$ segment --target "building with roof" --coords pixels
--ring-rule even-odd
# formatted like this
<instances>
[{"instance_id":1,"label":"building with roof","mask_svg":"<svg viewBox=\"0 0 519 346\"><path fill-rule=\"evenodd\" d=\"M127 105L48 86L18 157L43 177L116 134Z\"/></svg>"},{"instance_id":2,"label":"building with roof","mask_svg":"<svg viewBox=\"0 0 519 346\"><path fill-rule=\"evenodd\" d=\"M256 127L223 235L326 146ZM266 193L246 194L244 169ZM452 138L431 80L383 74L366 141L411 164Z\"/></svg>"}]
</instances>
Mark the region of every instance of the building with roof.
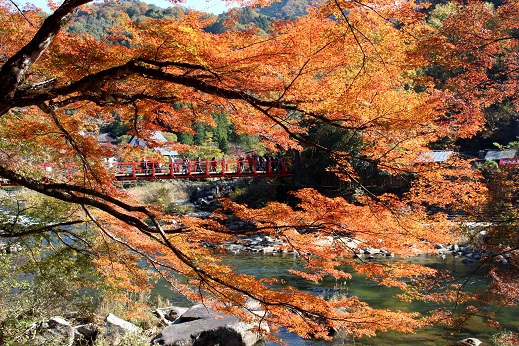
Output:
<instances>
[{"instance_id":1,"label":"building with roof","mask_svg":"<svg viewBox=\"0 0 519 346\"><path fill-rule=\"evenodd\" d=\"M97 136L97 139L99 143L101 143L106 144L104 143L116 144L117 140L117 136L116 136L110 132L106 133L102 133Z\"/></svg>"},{"instance_id":2,"label":"building with roof","mask_svg":"<svg viewBox=\"0 0 519 346\"><path fill-rule=\"evenodd\" d=\"M447 161L454 152L455 151L447 150L436 150L438 151L433 151L424 153L420 158L421 161L428 162L443 162Z\"/></svg>"},{"instance_id":3,"label":"building with roof","mask_svg":"<svg viewBox=\"0 0 519 346\"><path fill-rule=\"evenodd\" d=\"M487 161L491 160L495 161L499 161L503 159L512 159L516 157L517 150L515 149L508 149L504 150L485 150L483 160Z\"/></svg>"},{"instance_id":4,"label":"building with roof","mask_svg":"<svg viewBox=\"0 0 519 346\"><path fill-rule=\"evenodd\" d=\"M179 152L172 150L165 145L164 147L158 147L152 148L159 152L164 156L168 157L173 158L179 157ZM133 136L129 142L130 145L135 146L148 147L145 140L137 137L138 136ZM168 141L160 131L156 131L150 139L155 142L161 143L161 142L166 144Z\"/></svg>"}]
</instances>

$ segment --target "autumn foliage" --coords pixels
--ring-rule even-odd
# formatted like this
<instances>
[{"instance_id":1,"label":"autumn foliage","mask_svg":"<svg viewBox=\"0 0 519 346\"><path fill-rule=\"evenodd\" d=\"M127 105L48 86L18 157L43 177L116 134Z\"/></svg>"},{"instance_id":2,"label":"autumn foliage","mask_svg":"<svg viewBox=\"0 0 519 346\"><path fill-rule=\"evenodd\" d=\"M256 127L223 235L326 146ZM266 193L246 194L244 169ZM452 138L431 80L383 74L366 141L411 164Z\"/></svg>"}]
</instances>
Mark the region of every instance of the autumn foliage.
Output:
<instances>
[{"instance_id":1,"label":"autumn foliage","mask_svg":"<svg viewBox=\"0 0 519 346\"><path fill-rule=\"evenodd\" d=\"M483 108L507 98L516 99L517 49L517 2L510 1L495 9L479 1L457 3L441 26L428 23L425 9L411 1L328 1L298 20L274 22L267 35L252 30L214 35L203 30L211 19L194 11L173 19L133 23L121 12L116 25L100 41L87 34L68 34L63 28L80 6L88 10L87 0L67 0L46 18L36 8L20 12L9 1L0 1L0 129L0 175L27 188L71 204L69 219L84 222L97 239L89 250L96 265L109 284L133 291L147 288L147 280L137 263L143 258L190 299L252 319L258 317L243 308L248 298L256 299L267 313L261 322L293 331L304 337L327 337L331 327L356 335L369 335L389 329L408 332L433 321L419 314L374 309L354 296L328 301L274 280L258 280L221 262L226 255L204 245L235 241L252 230L230 230L225 227L229 218L237 218L250 225L255 233L277 237L300 255L306 266L295 274L317 282L330 275L338 279L348 279L354 270L386 286L398 287L409 297L439 301L460 297L451 291L432 294L415 283L437 277L435 270L402 262L366 263L354 258L355 249L348 240L355 239L357 248L380 248L401 257L432 252L435 243L455 243L459 236L457 221L440 212L430 213L431 208L484 215L490 196L483 177L470 163L454 157L444 165L423 160L429 145L444 138L471 137L484 125ZM321 147L336 163L328 169L345 181L358 182L359 175L351 161L362 160L393 176L409 172L413 178L412 188L403 195L375 194L361 186L355 196L328 197L309 187L293 192L296 205L273 202L257 210L225 199L222 209L205 220L164 212L158 205L139 205L118 185L101 158L136 154L133 147L106 148L100 145L92 134L115 113L131 127L130 133L145 139L158 129L189 133L193 120L213 124L212 112L227 113L238 133L259 136L270 149L300 149L318 144L308 139L308 124L319 123L355 134L362 145L359 154ZM76 164L71 180L57 175L48 181L36 164L49 163ZM495 297L504 298L502 281L516 293L517 286L492 272L497 280L491 291ZM432 67L454 72L442 81L425 72ZM514 254L514 236L502 250ZM113 44L123 37L130 42L128 46ZM261 6L264 1L248 1Z\"/></svg>"}]
</instances>

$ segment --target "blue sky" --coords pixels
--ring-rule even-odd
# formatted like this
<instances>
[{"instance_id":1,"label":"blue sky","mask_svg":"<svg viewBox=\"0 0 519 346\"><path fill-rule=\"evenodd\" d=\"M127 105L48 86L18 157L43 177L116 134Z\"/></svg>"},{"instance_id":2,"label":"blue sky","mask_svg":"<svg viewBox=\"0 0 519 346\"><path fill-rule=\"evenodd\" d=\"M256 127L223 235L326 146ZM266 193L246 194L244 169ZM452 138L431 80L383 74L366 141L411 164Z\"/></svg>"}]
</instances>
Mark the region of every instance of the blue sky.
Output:
<instances>
[{"instance_id":1,"label":"blue sky","mask_svg":"<svg viewBox=\"0 0 519 346\"><path fill-rule=\"evenodd\" d=\"M214 14L219 14L228 10L228 8L223 0L187 0L180 5ZM22 0L15 0L16 3L22 6L27 2L33 4L42 9L47 9L47 0L32 0L28 1ZM141 0L147 3L156 5L160 7L165 8L173 6L171 3L165 0ZM55 0L57 4L60 0Z\"/></svg>"}]
</instances>

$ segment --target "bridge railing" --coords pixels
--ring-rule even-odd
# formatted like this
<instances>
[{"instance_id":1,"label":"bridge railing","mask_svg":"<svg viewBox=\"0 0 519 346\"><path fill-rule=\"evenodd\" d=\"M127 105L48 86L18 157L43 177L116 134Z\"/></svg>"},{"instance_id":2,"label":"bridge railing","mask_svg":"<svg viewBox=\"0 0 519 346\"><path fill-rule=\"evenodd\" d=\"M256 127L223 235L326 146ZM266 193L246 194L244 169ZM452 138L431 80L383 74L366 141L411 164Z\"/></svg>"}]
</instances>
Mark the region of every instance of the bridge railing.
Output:
<instances>
[{"instance_id":1,"label":"bridge railing","mask_svg":"<svg viewBox=\"0 0 519 346\"><path fill-rule=\"evenodd\" d=\"M249 162L245 160L233 159L229 160L225 159L217 160L186 161L173 161L168 163L148 162L114 162L115 172L115 176L119 178L128 178L136 180L140 178L154 178L158 179L191 177L194 178L201 178L215 176L238 176L243 175L247 176L254 175L286 175L290 173L286 163L280 160L266 161L265 162L253 161Z\"/></svg>"}]
</instances>

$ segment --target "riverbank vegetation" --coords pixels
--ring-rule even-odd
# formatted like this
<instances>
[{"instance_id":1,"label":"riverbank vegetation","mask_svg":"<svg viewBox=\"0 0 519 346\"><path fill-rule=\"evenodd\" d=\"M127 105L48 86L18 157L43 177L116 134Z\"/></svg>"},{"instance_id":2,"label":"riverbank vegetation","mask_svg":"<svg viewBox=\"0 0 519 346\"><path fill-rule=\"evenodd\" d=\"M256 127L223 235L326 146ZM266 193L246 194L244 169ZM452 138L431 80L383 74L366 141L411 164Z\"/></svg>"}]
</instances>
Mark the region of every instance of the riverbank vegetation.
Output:
<instances>
[{"instance_id":1,"label":"riverbank vegetation","mask_svg":"<svg viewBox=\"0 0 519 346\"><path fill-rule=\"evenodd\" d=\"M275 18L274 11L254 12L272 1L241 1L253 7L233 10L219 17L180 8L164 10L134 2L90 4L88 0L67 0L46 14L32 7L22 10L10 1L0 0L0 134L0 175L4 181L28 189L33 193L4 198L0 238L10 246L20 245L31 261L2 255L3 292L32 292L35 299L55 296L53 311L68 303L87 309L105 297L119 299L151 289L150 277L158 275L188 299L251 321L258 316L245 305L251 298L259 304L272 335L282 327L303 337L329 339L331 329L357 337L390 330L406 333L433 323L459 324L465 317L486 312L481 303L509 306L517 304L517 187L516 161L481 167L460 154L437 160L430 154L436 150L459 152L464 148L479 149L477 142L496 140L503 148L513 145L517 103L518 1L493 2L324 1L291 8L284 1L283 18ZM117 181L106 158L152 156L154 146L189 154L219 155L224 153L289 155L299 174L289 183L255 186L261 191L219 199L220 208L206 217L186 214L171 201L172 191L164 187L139 198ZM415 312L373 308L354 295L331 300L295 288L277 279L257 279L228 264L224 251L215 251L214 245L233 242L250 233L284 241L279 251L290 249L304 261L304 267L290 272L317 283L330 276L346 282L354 271L386 287L399 288L403 300L421 300L441 307L423 315ZM402 261L380 262L359 260L358 250L380 249L399 258L435 252L435 246L459 243L469 222L484 253L481 263L489 267L490 283L485 293L465 291L463 284L431 268ZM103 144L96 140L101 128L147 140L147 152L139 146ZM169 133L167 144L151 140L157 130ZM32 314L21 310L14 314L16 323ZM20 272L32 279L18 288ZM322 187L332 177L333 194ZM138 314L141 309L128 302L129 311ZM56 163L56 169L41 168L44 163ZM10 316L3 315L1 324L11 324ZM397 180L406 182L394 190ZM99 24L104 30L88 29ZM345 238L357 241L355 248Z\"/></svg>"}]
</instances>

